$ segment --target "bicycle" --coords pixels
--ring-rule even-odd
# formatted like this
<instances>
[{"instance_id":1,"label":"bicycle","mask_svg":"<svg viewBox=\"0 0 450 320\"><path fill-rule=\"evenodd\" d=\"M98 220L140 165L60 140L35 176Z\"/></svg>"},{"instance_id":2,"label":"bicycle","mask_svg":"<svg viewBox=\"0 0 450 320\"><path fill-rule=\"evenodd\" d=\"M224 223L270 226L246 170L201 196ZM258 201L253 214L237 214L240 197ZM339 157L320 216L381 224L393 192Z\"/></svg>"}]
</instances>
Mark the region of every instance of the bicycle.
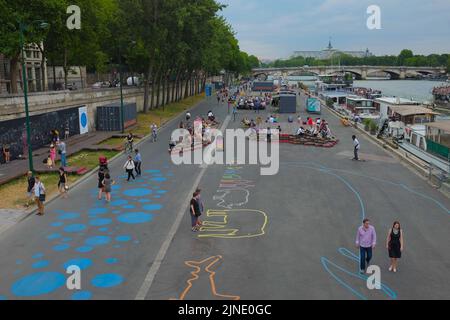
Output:
<instances>
[{"instance_id":1,"label":"bicycle","mask_svg":"<svg viewBox=\"0 0 450 320\"><path fill-rule=\"evenodd\" d=\"M125 141L125 151L128 155L132 153L133 151L133 144L128 141Z\"/></svg>"}]
</instances>

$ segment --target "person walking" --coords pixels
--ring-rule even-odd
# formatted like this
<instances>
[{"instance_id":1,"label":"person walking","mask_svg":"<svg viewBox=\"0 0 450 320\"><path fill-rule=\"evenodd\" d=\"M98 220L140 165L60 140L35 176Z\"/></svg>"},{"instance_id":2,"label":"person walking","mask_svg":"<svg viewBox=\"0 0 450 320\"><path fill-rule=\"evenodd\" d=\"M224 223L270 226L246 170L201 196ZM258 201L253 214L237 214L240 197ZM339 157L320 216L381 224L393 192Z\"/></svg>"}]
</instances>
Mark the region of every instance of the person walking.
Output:
<instances>
[{"instance_id":1,"label":"person walking","mask_svg":"<svg viewBox=\"0 0 450 320\"><path fill-rule=\"evenodd\" d=\"M44 203L46 199L45 191L45 187L41 180L39 176L35 176L35 183L33 188L33 192L35 197L35 203L37 204L38 208L38 214L36 214L41 216L44 215Z\"/></svg>"},{"instance_id":2,"label":"person walking","mask_svg":"<svg viewBox=\"0 0 450 320\"><path fill-rule=\"evenodd\" d=\"M35 183L35 178L33 174L33 172L29 171L27 173L27 196L28 194L27 200L26 207L30 207L30 203L34 202L33 190Z\"/></svg>"},{"instance_id":3,"label":"person walking","mask_svg":"<svg viewBox=\"0 0 450 320\"><path fill-rule=\"evenodd\" d=\"M199 227L198 222L200 215L201 217L200 207L198 199L199 194L195 191L192 198L190 202L190 211L191 221L192 231L195 232L199 231Z\"/></svg>"},{"instance_id":4,"label":"person walking","mask_svg":"<svg viewBox=\"0 0 450 320\"><path fill-rule=\"evenodd\" d=\"M152 141L152 142L156 142L157 140L158 127L157 126L154 122L151 127Z\"/></svg>"},{"instance_id":5,"label":"person walking","mask_svg":"<svg viewBox=\"0 0 450 320\"><path fill-rule=\"evenodd\" d=\"M59 176L58 189L60 193L65 199L67 198L68 184L68 178L67 173L63 167L60 167L59 170Z\"/></svg>"},{"instance_id":6,"label":"person walking","mask_svg":"<svg viewBox=\"0 0 450 320\"><path fill-rule=\"evenodd\" d=\"M56 151L57 153L56 148L56 146L52 143L50 146L50 156L52 163L52 164L56 164Z\"/></svg>"},{"instance_id":7,"label":"person walking","mask_svg":"<svg viewBox=\"0 0 450 320\"><path fill-rule=\"evenodd\" d=\"M361 274L365 273L366 269L369 265L372 258L373 250L376 245L376 232L374 227L370 225L370 219L363 219L363 225L358 228L356 236L356 245L360 250L360 272Z\"/></svg>"},{"instance_id":8,"label":"person walking","mask_svg":"<svg viewBox=\"0 0 450 320\"><path fill-rule=\"evenodd\" d=\"M98 200L101 200L102 198L102 194L104 190L104 187L103 182L105 178L105 176L108 172L107 166L105 165L101 165L98 172L98 190L99 188L98 195Z\"/></svg>"},{"instance_id":9,"label":"person walking","mask_svg":"<svg viewBox=\"0 0 450 320\"><path fill-rule=\"evenodd\" d=\"M195 192L198 194L198 200L200 215L203 215L204 213L204 204L201 197L201 189L199 188L197 188ZM202 226L202 222L198 217L197 221L197 225L199 226Z\"/></svg>"},{"instance_id":10,"label":"person walking","mask_svg":"<svg viewBox=\"0 0 450 320\"><path fill-rule=\"evenodd\" d=\"M124 169L125 169L128 175L127 181L129 182L131 177L133 180L135 180L135 176L134 176L133 172L135 168L135 165L133 160L131 156L128 156L128 160L127 161L124 165Z\"/></svg>"},{"instance_id":11,"label":"person walking","mask_svg":"<svg viewBox=\"0 0 450 320\"><path fill-rule=\"evenodd\" d=\"M3 144L2 149L3 154L5 162L5 163L9 163L10 161L10 145L8 143L4 143L6 144Z\"/></svg>"},{"instance_id":12,"label":"person walking","mask_svg":"<svg viewBox=\"0 0 450 320\"><path fill-rule=\"evenodd\" d=\"M233 112L233 122L237 121L236 120L237 108L235 104L233 107L232 114Z\"/></svg>"},{"instance_id":13,"label":"person walking","mask_svg":"<svg viewBox=\"0 0 450 320\"><path fill-rule=\"evenodd\" d=\"M58 153L60 154L61 160L61 167L67 167L66 152L67 152L66 147L66 143L62 141L58 141L57 143L58 149Z\"/></svg>"},{"instance_id":14,"label":"person walking","mask_svg":"<svg viewBox=\"0 0 450 320\"><path fill-rule=\"evenodd\" d=\"M360 144L358 140L354 134L352 137L354 149L354 158L351 160L359 161L359 157L358 155L360 148Z\"/></svg>"},{"instance_id":15,"label":"person walking","mask_svg":"<svg viewBox=\"0 0 450 320\"><path fill-rule=\"evenodd\" d=\"M389 229L386 242L386 247L388 250L389 257L391 261L390 264L389 271L397 272L398 263L398 259L400 259L403 251L404 245L403 235L403 231L401 228L400 222L395 221L391 229Z\"/></svg>"},{"instance_id":16,"label":"person walking","mask_svg":"<svg viewBox=\"0 0 450 320\"><path fill-rule=\"evenodd\" d=\"M137 177L141 176L141 170L142 158L140 153L138 149L135 149L135 160L134 158L135 169Z\"/></svg>"},{"instance_id":17,"label":"person walking","mask_svg":"<svg viewBox=\"0 0 450 320\"><path fill-rule=\"evenodd\" d=\"M102 182L103 187L105 192L106 201L109 203L111 202L111 198L112 186L114 183L114 182L111 178L110 174L108 173L106 173Z\"/></svg>"}]
</instances>

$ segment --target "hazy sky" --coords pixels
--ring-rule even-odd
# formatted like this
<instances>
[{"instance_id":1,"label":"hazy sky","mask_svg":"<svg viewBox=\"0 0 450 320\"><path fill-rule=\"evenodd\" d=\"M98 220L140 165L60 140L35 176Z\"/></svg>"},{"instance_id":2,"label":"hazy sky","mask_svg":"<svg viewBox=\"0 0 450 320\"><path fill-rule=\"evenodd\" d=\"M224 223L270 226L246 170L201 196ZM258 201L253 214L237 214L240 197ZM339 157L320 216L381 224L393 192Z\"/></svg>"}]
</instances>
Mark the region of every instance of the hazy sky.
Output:
<instances>
[{"instance_id":1,"label":"hazy sky","mask_svg":"<svg viewBox=\"0 0 450 320\"><path fill-rule=\"evenodd\" d=\"M450 0L217 0L229 6L222 13L232 25L240 42L241 49L262 59L286 58L297 50L321 50L327 46L330 37L335 48L343 50L363 50L367 48L376 55L391 54L397 55L403 48L408 48L419 54L440 53L450 53ZM381 30L368 30L367 25L367 8L371 5L378 5L381 9Z\"/></svg>"}]
</instances>

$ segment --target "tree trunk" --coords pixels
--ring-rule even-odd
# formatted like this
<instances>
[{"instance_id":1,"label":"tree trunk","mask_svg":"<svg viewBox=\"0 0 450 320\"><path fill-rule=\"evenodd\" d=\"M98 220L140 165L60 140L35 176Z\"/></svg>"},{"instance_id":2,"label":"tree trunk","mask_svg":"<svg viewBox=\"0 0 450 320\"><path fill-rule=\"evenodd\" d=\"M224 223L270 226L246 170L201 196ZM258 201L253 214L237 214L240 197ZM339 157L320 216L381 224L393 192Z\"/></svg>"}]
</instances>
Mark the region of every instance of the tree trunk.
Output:
<instances>
[{"instance_id":1,"label":"tree trunk","mask_svg":"<svg viewBox=\"0 0 450 320\"><path fill-rule=\"evenodd\" d=\"M161 98L161 88L162 76L162 72L160 72L158 76L157 93L156 107L159 108L161 105L160 96Z\"/></svg>"},{"instance_id":2,"label":"tree trunk","mask_svg":"<svg viewBox=\"0 0 450 320\"><path fill-rule=\"evenodd\" d=\"M170 71L169 71L166 77L166 101L165 103L166 105L170 103L170 95L171 91L170 84L170 73L171 75Z\"/></svg>"},{"instance_id":3,"label":"tree trunk","mask_svg":"<svg viewBox=\"0 0 450 320\"><path fill-rule=\"evenodd\" d=\"M19 58L20 54L17 54L17 55L11 58L10 61L10 78L11 94L17 94L18 92L18 83L19 63Z\"/></svg>"},{"instance_id":4,"label":"tree trunk","mask_svg":"<svg viewBox=\"0 0 450 320\"><path fill-rule=\"evenodd\" d=\"M80 76L81 84L81 88L84 89L84 80L82 71L82 67L80 66L79 65Z\"/></svg>"},{"instance_id":5,"label":"tree trunk","mask_svg":"<svg viewBox=\"0 0 450 320\"><path fill-rule=\"evenodd\" d=\"M53 90L55 91L57 90L56 77L56 68L54 63L52 63L53 65L52 64L53 76Z\"/></svg>"},{"instance_id":6,"label":"tree trunk","mask_svg":"<svg viewBox=\"0 0 450 320\"><path fill-rule=\"evenodd\" d=\"M150 81L150 77L152 70L150 66L149 68L145 74L144 75L144 113L147 113L149 110L149 90L150 86L149 81Z\"/></svg>"},{"instance_id":7,"label":"tree trunk","mask_svg":"<svg viewBox=\"0 0 450 320\"><path fill-rule=\"evenodd\" d=\"M154 109L155 107L155 103L156 85L156 78L157 80L156 74L152 74L152 78L151 76L152 81L152 85L151 100L151 104L150 109Z\"/></svg>"},{"instance_id":8,"label":"tree trunk","mask_svg":"<svg viewBox=\"0 0 450 320\"><path fill-rule=\"evenodd\" d=\"M67 48L65 48L64 51L64 63L63 67L64 73L64 90L67 90L68 75L68 71L67 60Z\"/></svg>"}]
</instances>

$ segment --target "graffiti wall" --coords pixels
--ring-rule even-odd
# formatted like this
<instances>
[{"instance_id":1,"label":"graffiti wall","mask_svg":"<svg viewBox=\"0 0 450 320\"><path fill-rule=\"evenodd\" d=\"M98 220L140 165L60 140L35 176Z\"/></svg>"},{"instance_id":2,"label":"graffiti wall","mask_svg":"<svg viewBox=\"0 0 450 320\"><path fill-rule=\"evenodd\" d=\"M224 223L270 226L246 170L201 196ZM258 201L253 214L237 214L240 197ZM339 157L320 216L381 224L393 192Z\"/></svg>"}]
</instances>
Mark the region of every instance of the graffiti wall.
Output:
<instances>
[{"instance_id":1,"label":"graffiti wall","mask_svg":"<svg viewBox=\"0 0 450 320\"><path fill-rule=\"evenodd\" d=\"M60 133L60 137L64 136L65 127L68 123L69 127L70 135L80 134L79 119L79 107L67 109L33 116L30 117L31 140L33 151L50 143L51 139L50 130L57 129ZM21 155L27 155L26 121L24 117L19 119L9 120L0 122L0 147L4 144L10 144L11 160L16 159ZM4 162L3 155L1 152L0 157L0 162Z\"/></svg>"}]
</instances>

